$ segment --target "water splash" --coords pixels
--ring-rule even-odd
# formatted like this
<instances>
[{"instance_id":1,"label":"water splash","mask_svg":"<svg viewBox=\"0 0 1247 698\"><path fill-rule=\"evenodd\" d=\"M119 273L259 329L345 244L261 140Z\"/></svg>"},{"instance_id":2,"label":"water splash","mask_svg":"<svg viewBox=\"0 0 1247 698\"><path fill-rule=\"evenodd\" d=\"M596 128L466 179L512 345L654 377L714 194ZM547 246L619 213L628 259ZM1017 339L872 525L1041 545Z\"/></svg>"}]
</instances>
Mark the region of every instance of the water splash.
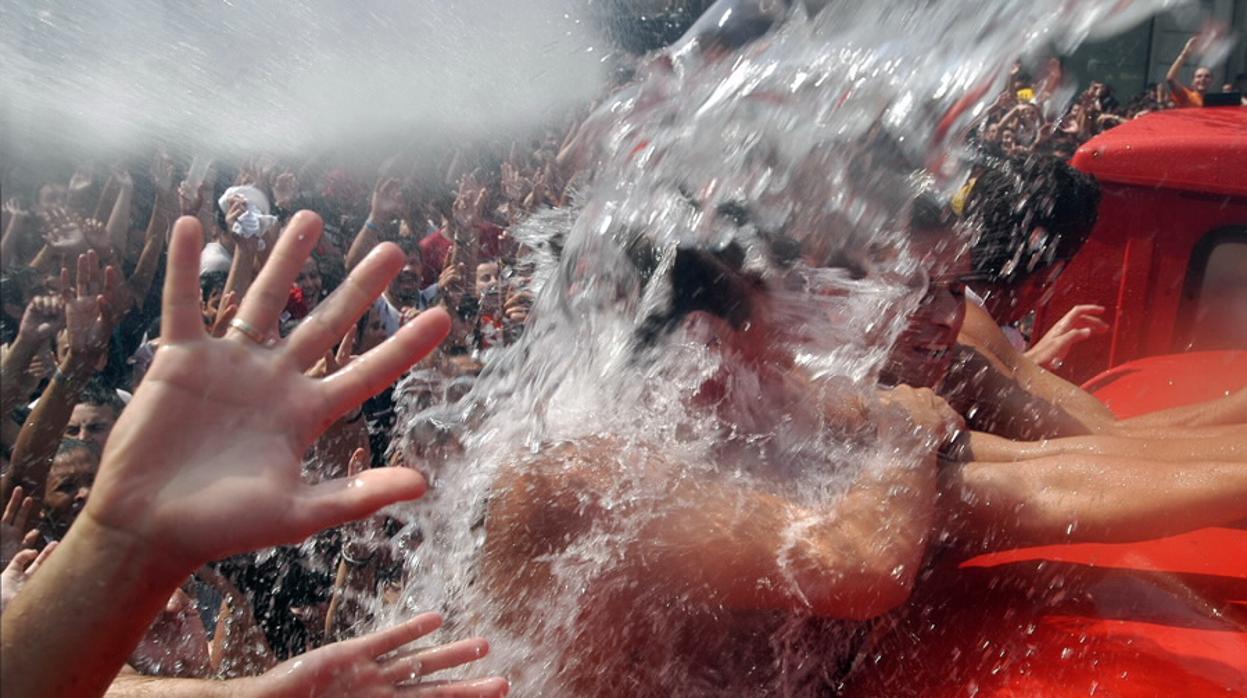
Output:
<instances>
[{"instance_id":1,"label":"water splash","mask_svg":"<svg viewBox=\"0 0 1247 698\"><path fill-rule=\"evenodd\" d=\"M1001 2L911 0L885 3L827 2L811 17L805 4L777 13L770 31L733 52L714 45L717 25L732 28L723 3L667 55L643 68L641 79L606 102L589 121L587 155L593 175L572 212L536 218L519 235L555 243L561 254L546 254L536 277L540 290L525 340L494 361L459 415L463 454L436 465L437 487L412 516L425 541L413 554L403 607L441 609L456 630L493 638L492 670L507 674L523 694L569 695L594 685L622 692L691 695L732 692L803 696L835 683L860 643L862 625L814 619L809 613L734 613L617 572L632 540L648 534L681 489L715 482L741 493L764 492L819 511L831 510L852 481L871 468L901 467L914 457L914 442L857 428L829 405L882 419L873 391L891 343L925 289L925 275L906 245L909 205L920 191L947 193L958 184L961 135L1018 54L1051 46L1069 50L1084 40L1124 29L1172 3L1053 0ZM585 528L513 568L490 573L482 558L491 507L507 497L524 497L531 483L508 477L517 462L534 461L545 480L584 478L572 445L594 445L607 487L594 495L574 492ZM716 348L719 334L672 314L682 295L672 287L682 260L698 253L755 282L772 329L771 344L795 358L802 380L743 369L738 357ZM542 580L545 593L500 597L490 575ZM696 402L708 382L723 379L728 386L713 411ZM735 329L744 333L760 316L748 315ZM628 613L610 608L613 599L628 599Z\"/></svg>"}]
</instances>

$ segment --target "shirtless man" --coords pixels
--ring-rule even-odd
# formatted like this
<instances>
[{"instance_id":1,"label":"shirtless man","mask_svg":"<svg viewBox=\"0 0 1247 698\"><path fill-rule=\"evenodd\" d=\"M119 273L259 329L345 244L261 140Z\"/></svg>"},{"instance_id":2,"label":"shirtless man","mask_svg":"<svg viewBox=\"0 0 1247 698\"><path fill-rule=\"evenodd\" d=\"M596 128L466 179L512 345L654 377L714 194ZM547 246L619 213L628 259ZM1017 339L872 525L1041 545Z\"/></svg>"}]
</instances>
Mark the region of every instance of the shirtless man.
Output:
<instances>
[{"instance_id":1,"label":"shirtless man","mask_svg":"<svg viewBox=\"0 0 1247 698\"><path fill-rule=\"evenodd\" d=\"M739 270L742 249L721 251L673 250L671 307L643 322L641 336L662 342L664 332L689 332L723 355L720 371L687 397L691 414L716 421L722 434L704 462L684 462L678 444L600 435L546 447L527 461L504 468L494 484L486 520L483 578L511 628L526 628L535 642L554 641L555 661L539 664L567 695L769 695L787 689L799 695L832 691L864 626L861 622L879 616L907 600L924 552L934 506L937 446L949 437L959 421L933 392L902 387L884 394L882 404L850 403L810 380L794 362L792 329L772 319L784 315L770 280ZM767 430L806 428L811 435L844 428L851 432L831 439L853 439L864 422L887 448L860 452L873 454L841 496L810 497L773 470L794 469L789 452L768 451ZM567 576L558 571L585 542L610 561L600 573ZM803 467L828 469L848 466L813 450L822 462L806 461ZM533 632L540 619L571 612L561 626Z\"/></svg>"}]
</instances>

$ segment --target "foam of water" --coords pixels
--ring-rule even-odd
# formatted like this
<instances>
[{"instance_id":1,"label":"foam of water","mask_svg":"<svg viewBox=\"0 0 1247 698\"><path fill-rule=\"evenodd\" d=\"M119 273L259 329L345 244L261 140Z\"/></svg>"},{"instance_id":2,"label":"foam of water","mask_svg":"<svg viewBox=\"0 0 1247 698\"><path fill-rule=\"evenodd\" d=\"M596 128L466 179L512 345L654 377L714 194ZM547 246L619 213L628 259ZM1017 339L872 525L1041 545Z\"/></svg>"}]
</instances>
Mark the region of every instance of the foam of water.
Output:
<instances>
[{"instance_id":1,"label":"foam of water","mask_svg":"<svg viewBox=\"0 0 1247 698\"><path fill-rule=\"evenodd\" d=\"M613 574L629 540L647 530L681 485L714 481L779 495L825 511L866 467L903 467L913 448L838 429L822 406L859 400L868 407L882 361L925 285L903 239L908 203L918 187L943 189L955 183L958 133L978 111L949 112L966 94L995 95L1011 60L1022 52L1054 46L1066 51L1089 37L1121 31L1171 2L899 0L885 3L829 2L812 19L804 5L789 10L780 26L725 60L708 61L689 43L675 47L672 68L653 64L641 80L601 107L592 120L594 176L573 212L537 218L520 234L562 238L562 256L546 266L528 333L481 379L462 416L464 454L434 465L437 487L411 514L425 541L412 555L405 609L442 609L457 632L485 634L495 642L489 669L507 674L524 695L571 695L570 675L596 672L623 694L642 690L642 675L671 695L725 694L734 690L781 695L808 695L836 675L859 628L794 614L767 618L744 633L723 612ZM487 499L500 473L553 443L590 443L605 438L617 445L600 458L617 483L593 505L607 513L567 546L539 561L551 569L552 585L537 607L519 608L491 596L480 576ZM764 278L779 332L773 339L796 355L811 379L793 392L764 387L765 377L737 370L732 403L716 417L689 406L697 387L731 361L687 328L678 328L651 350L637 350L637 328L671 299L665 276L678 245L712 249L731 242L746 250L744 266ZM825 266L782 268L767 251L767 232L782 231L825 260L849 260L859 279ZM585 629L613 593L637 600L624 626ZM638 237L657 251L656 281L644 283L628 252ZM710 647L720 664L695 666L688 651ZM744 224L722 213L724 203L749 210ZM915 183L913 170L924 164L932 175ZM555 459L542 465L558 474L566 465Z\"/></svg>"}]
</instances>

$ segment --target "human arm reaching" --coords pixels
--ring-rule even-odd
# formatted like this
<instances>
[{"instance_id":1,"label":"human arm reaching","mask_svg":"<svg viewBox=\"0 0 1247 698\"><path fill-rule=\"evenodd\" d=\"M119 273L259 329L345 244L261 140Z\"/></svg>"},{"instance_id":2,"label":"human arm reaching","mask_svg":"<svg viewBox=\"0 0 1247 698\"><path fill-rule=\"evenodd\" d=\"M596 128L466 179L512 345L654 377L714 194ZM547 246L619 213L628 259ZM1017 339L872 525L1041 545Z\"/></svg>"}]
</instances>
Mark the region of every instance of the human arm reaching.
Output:
<instances>
[{"instance_id":1,"label":"human arm reaching","mask_svg":"<svg viewBox=\"0 0 1247 698\"><path fill-rule=\"evenodd\" d=\"M307 696L374 696L381 698L404 696L415 698L483 698L504 696L507 691L507 682L500 678L452 681L426 681L423 677L478 660L488 653L488 645L483 639L475 638L427 648L404 650L404 646L430 634L440 627L442 620L437 613L424 613L390 628L358 638L334 643L292 658L257 677L225 681L147 677L132 673L123 673L108 689L108 698L141 698L150 696L164 698L303 698Z\"/></svg>"},{"instance_id":2,"label":"human arm reaching","mask_svg":"<svg viewBox=\"0 0 1247 698\"><path fill-rule=\"evenodd\" d=\"M301 541L314 532L362 516L394 502L416 498L424 492L424 480L412 469L382 468L312 486L301 481L300 464L304 451L327 425L388 383L443 339L450 321L441 311L426 312L353 365L320 382L302 375L356 320L405 261L399 249L383 244L279 347L263 346L239 329L220 339L208 337L201 317L198 262L203 236L197 220L184 217L174 226L163 298L161 347L141 386L110 434L88 504L54 554L3 617L1 682L13 696L102 695L173 590L190 574L208 561L254 548ZM291 283L318 240L323 225L316 215L303 211L292 220L236 315L251 328L271 326L285 305Z\"/></svg>"}]
</instances>

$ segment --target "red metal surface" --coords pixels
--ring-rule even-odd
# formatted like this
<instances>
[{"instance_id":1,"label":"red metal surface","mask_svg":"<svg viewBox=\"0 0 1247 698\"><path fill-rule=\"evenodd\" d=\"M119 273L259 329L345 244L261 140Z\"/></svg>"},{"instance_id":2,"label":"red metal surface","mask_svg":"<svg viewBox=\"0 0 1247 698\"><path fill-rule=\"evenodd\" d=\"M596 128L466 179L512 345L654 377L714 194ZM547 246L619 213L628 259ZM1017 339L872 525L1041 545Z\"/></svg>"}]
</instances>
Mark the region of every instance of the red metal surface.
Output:
<instances>
[{"instance_id":1,"label":"red metal surface","mask_svg":"<svg viewBox=\"0 0 1247 698\"><path fill-rule=\"evenodd\" d=\"M1247 196L1247 107L1169 110L1150 114L1105 132L1079 148L1072 161L1076 168L1093 174L1102 181L1148 188L1167 188L1204 193Z\"/></svg>"},{"instance_id":2,"label":"red metal surface","mask_svg":"<svg viewBox=\"0 0 1247 698\"><path fill-rule=\"evenodd\" d=\"M1035 547L982 555L959 562L948 555L938 556L934 571L920 581L912 600L883 634L866 666L856 672L845 694L852 696L984 696L1003 697L1126 696L1212 696L1247 695L1247 529L1211 528L1172 537L1128 545L1084 544ZM1150 358L1124 366L1092 382L1120 416L1212 398L1245 383L1245 352L1208 353Z\"/></svg>"},{"instance_id":3,"label":"red metal surface","mask_svg":"<svg viewBox=\"0 0 1247 698\"><path fill-rule=\"evenodd\" d=\"M1183 292L1194 246L1210 232L1233 226L1247 226L1247 108L1173 110L1148 115L1093 138L1076 153L1073 165L1098 177L1103 191L1098 223L1083 249L1070 263L1054 287L1051 301L1036 309L1035 336L1041 336L1074 305L1091 302L1106 307L1111 331L1074 347L1059 373L1078 383L1106 369L1137 358L1185 350L1180 334Z\"/></svg>"}]
</instances>

